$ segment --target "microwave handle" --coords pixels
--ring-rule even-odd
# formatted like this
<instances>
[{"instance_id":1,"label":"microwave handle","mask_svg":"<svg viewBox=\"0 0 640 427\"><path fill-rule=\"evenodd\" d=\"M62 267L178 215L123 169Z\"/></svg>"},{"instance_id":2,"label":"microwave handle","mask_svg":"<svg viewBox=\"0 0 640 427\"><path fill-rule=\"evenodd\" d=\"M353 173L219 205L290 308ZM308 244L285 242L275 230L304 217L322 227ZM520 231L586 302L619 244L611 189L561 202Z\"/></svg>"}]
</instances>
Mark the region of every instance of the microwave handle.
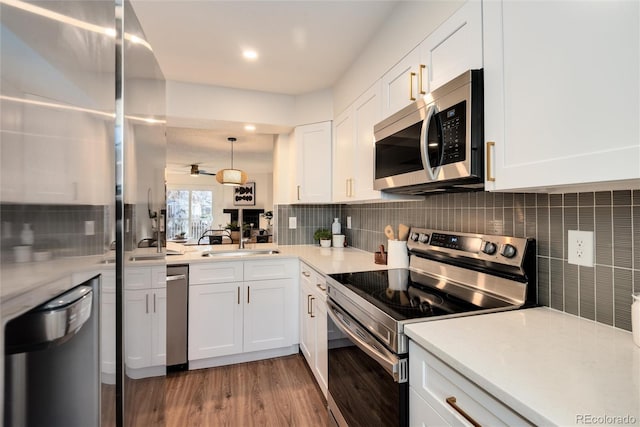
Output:
<instances>
[{"instance_id":1,"label":"microwave handle","mask_svg":"<svg viewBox=\"0 0 640 427\"><path fill-rule=\"evenodd\" d=\"M439 166L438 171L434 172L429 160L427 143L427 134L431 121L431 120L438 111L434 103L428 109L425 118L422 123L421 133L420 140L420 148L423 166L427 174L430 181L435 181L438 175L439 171Z\"/></svg>"}]
</instances>

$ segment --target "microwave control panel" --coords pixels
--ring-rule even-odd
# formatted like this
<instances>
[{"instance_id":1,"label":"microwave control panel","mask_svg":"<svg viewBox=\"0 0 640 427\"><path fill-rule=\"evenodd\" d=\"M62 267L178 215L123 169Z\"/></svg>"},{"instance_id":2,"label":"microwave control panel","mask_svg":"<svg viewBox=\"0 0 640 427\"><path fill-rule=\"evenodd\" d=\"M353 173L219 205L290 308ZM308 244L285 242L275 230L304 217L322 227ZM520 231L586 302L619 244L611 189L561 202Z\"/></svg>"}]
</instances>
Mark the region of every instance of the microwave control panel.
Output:
<instances>
[{"instance_id":1,"label":"microwave control panel","mask_svg":"<svg viewBox=\"0 0 640 427\"><path fill-rule=\"evenodd\" d=\"M447 109L437 114L442 130L442 159L440 165L448 164L465 161L466 145L465 137L466 135L466 101L462 101L454 106Z\"/></svg>"}]
</instances>

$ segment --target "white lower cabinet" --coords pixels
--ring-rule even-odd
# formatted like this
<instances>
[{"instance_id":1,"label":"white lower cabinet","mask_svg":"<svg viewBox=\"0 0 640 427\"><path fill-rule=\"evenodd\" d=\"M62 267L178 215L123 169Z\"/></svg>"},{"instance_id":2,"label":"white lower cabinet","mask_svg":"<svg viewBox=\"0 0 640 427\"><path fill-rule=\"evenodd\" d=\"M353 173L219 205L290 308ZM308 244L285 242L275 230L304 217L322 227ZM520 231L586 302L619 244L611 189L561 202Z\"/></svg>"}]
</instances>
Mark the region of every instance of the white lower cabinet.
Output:
<instances>
[{"instance_id":1,"label":"white lower cabinet","mask_svg":"<svg viewBox=\"0 0 640 427\"><path fill-rule=\"evenodd\" d=\"M277 355L289 354L297 352L297 291L295 280L297 272L297 261L293 259L275 259L271 260L242 261L223 263L228 271L234 271L234 281L223 283L200 283L205 276L200 270L212 271L216 265L191 265L190 278L195 276L197 284L193 284L190 279L189 294L189 316L188 357L190 368L200 368L260 359Z\"/></svg>"},{"instance_id":2,"label":"white lower cabinet","mask_svg":"<svg viewBox=\"0 0 640 427\"><path fill-rule=\"evenodd\" d=\"M409 353L410 415L411 425L437 425L466 426L475 424L490 426L525 426L533 425L506 405L428 352L414 342L410 341Z\"/></svg>"},{"instance_id":3,"label":"white lower cabinet","mask_svg":"<svg viewBox=\"0 0 640 427\"><path fill-rule=\"evenodd\" d=\"M166 361L166 287L160 287L166 283L159 280L162 275L166 275L166 267L164 266L127 268L125 275L124 305L125 317L125 363L127 375L132 378L140 378L159 375L163 374ZM129 277L134 289L127 288Z\"/></svg>"},{"instance_id":4,"label":"white lower cabinet","mask_svg":"<svg viewBox=\"0 0 640 427\"><path fill-rule=\"evenodd\" d=\"M291 315L291 308L295 306L295 288L293 279L280 279L278 280L270 280L245 282L246 302L244 316L244 339L243 346L245 352L257 351L285 347L291 345L294 331Z\"/></svg>"},{"instance_id":5,"label":"white lower cabinet","mask_svg":"<svg viewBox=\"0 0 640 427\"><path fill-rule=\"evenodd\" d=\"M328 376L327 326L327 319L325 285L324 276L309 267L306 263L300 262L300 348L324 395L327 396Z\"/></svg>"},{"instance_id":6,"label":"white lower cabinet","mask_svg":"<svg viewBox=\"0 0 640 427\"><path fill-rule=\"evenodd\" d=\"M242 352L243 346L242 334L243 324L242 283L222 283L221 284L193 285L189 287L189 302L188 359L192 360L223 356Z\"/></svg>"},{"instance_id":7,"label":"white lower cabinet","mask_svg":"<svg viewBox=\"0 0 640 427\"><path fill-rule=\"evenodd\" d=\"M448 425L444 419L415 391L415 389L410 387L409 392L409 405L410 409L409 420L409 425L413 427L431 427Z\"/></svg>"}]
</instances>

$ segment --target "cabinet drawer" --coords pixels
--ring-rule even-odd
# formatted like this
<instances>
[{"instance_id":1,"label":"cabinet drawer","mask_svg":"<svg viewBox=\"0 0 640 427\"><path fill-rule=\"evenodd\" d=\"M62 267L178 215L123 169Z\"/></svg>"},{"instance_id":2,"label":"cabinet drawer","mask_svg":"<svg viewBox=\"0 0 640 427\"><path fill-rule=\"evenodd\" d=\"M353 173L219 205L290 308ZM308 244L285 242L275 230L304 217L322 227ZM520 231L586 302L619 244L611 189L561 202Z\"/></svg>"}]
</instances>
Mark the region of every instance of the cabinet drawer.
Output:
<instances>
[{"instance_id":1,"label":"cabinet drawer","mask_svg":"<svg viewBox=\"0 0 640 427\"><path fill-rule=\"evenodd\" d=\"M300 261L300 277L301 283L304 283L313 294L323 302L326 301L326 280L324 276L306 264Z\"/></svg>"},{"instance_id":2,"label":"cabinet drawer","mask_svg":"<svg viewBox=\"0 0 640 427\"><path fill-rule=\"evenodd\" d=\"M115 292L115 269L110 269L108 270L103 270L101 273L101 287L103 291L108 291Z\"/></svg>"},{"instance_id":3,"label":"cabinet drawer","mask_svg":"<svg viewBox=\"0 0 640 427\"><path fill-rule=\"evenodd\" d=\"M164 266L159 266L153 267L151 272L152 276L152 288L166 288L166 266L162 265Z\"/></svg>"},{"instance_id":4,"label":"cabinet drawer","mask_svg":"<svg viewBox=\"0 0 640 427\"><path fill-rule=\"evenodd\" d=\"M411 387L409 389L409 418L410 420L409 425L415 427L443 426L447 425L446 421Z\"/></svg>"},{"instance_id":5,"label":"cabinet drawer","mask_svg":"<svg viewBox=\"0 0 640 427\"><path fill-rule=\"evenodd\" d=\"M193 264L190 266L189 279L189 284L201 284L222 283L243 281L243 262L239 261L240 262L215 262L203 264Z\"/></svg>"},{"instance_id":6,"label":"cabinet drawer","mask_svg":"<svg viewBox=\"0 0 640 427\"><path fill-rule=\"evenodd\" d=\"M481 425L499 426L532 425L507 406L477 386L434 356L411 341L410 346L410 369L410 385L449 425L460 426L466 426L470 424L447 400L455 399L454 403L474 420Z\"/></svg>"},{"instance_id":7,"label":"cabinet drawer","mask_svg":"<svg viewBox=\"0 0 640 427\"><path fill-rule=\"evenodd\" d=\"M124 289L151 289L152 277L151 267L125 267L125 272L124 276L125 278Z\"/></svg>"},{"instance_id":8,"label":"cabinet drawer","mask_svg":"<svg viewBox=\"0 0 640 427\"><path fill-rule=\"evenodd\" d=\"M295 278L297 275L297 261L294 259L271 259L267 260L244 261L244 280L266 280L286 278Z\"/></svg>"}]
</instances>

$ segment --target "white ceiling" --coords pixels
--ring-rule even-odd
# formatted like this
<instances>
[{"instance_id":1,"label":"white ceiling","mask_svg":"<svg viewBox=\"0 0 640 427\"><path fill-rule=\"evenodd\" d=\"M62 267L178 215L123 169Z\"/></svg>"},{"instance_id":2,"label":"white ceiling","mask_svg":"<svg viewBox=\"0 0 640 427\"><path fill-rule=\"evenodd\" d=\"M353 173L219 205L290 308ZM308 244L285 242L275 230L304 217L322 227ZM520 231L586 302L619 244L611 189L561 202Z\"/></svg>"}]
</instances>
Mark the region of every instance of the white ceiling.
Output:
<instances>
[{"instance_id":1,"label":"white ceiling","mask_svg":"<svg viewBox=\"0 0 640 427\"><path fill-rule=\"evenodd\" d=\"M397 2L396 0L277 1L157 0L133 0L132 5L166 79L169 80L295 95L330 88L352 63ZM264 161L267 149L272 150L272 136L246 133L237 124L216 123L212 130L169 128L167 134L168 139L167 162L169 172L184 171L190 163L202 163L202 169L217 170L224 154L229 161L227 137L234 136L239 139L234 148L236 166L251 171L273 167ZM244 48L254 48L259 55L256 61L247 61L241 56ZM243 152L252 152L245 160Z\"/></svg>"}]
</instances>

